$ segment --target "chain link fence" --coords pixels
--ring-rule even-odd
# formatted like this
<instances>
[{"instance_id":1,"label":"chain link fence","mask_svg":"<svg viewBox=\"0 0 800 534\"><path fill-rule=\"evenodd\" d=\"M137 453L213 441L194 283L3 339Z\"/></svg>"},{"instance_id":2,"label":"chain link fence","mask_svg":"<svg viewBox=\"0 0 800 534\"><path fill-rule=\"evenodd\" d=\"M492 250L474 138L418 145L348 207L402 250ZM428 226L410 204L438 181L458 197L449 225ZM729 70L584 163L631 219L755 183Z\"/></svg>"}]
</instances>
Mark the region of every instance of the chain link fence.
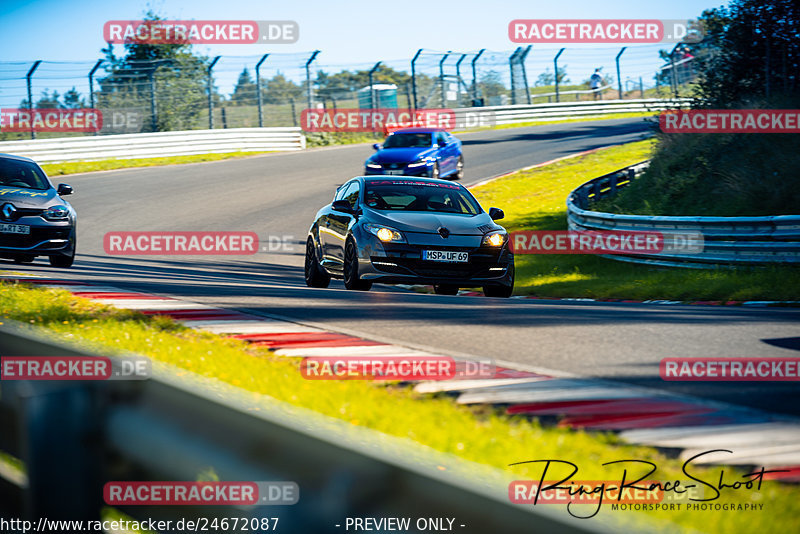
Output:
<instances>
[{"instance_id":1,"label":"chain link fence","mask_svg":"<svg viewBox=\"0 0 800 534\"><path fill-rule=\"evenodd\" d=\"M107 134L202 129L300 125L300 115L304 108L447 108L531 104L547 102L663 96L677 96L678 88L694 80L698 74L690 50L677 47L670 51L661 50L658 44L618 48L573 47L569 48L520 47L510 51L447 51L419 50L412 59L354 64L326 63L320 51L239 56L204 57L187 54L167 59L68 61L0 62L0 105L5 120L0 128L0 139L93 135L89 133L11 131L8 122L8 110L97 108L102 112L103 126L97 134ZM601 91L589 90L589 77L597 69L604 79Z\"/></svg>"}]
</instances>

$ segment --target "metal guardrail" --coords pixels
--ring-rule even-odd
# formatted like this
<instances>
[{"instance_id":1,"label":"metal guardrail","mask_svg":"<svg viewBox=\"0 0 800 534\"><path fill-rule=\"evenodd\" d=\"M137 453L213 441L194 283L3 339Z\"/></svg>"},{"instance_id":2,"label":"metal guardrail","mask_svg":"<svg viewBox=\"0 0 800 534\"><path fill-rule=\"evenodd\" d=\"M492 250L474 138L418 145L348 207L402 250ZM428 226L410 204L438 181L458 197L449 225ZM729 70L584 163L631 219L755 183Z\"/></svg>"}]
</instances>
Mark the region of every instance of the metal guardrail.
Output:
<instances>
[{"instance_id":1,"label":"metal guardrail","mask_svg":"<svg viewBox=\"0 0 800 534\"><path fill-rule=\"evenodd\" d=\"M651 112L655 113L666 110L687 107L692 100L686 99L634 99L630 100L606 100L563 103L548 103L528 105L461 108L455 109L456 123L461 123L466 114L487 113L493 116L497 124L510 124L538 120L546 121L617 113L640 112Z\"/></svg>"},{"instance_id":2,"label":"metal guardrail","mask_svg":"<svg viewBox=\"0 0 800 534\"><path fill-rule=\"evenodd\" d=\"M90 382L0 381L0 449L25 461L27 479L14 482L0 472L0 515L29 519L97 520L103 501L103 484L108 481L194 481L211 467L221 481L293 481L299 485L299 502L290 506L130 506L117 508L135 519L171 520L202 517L280 517L279 532L341 533L346 517L451 517L456 519L454 530L466 533L504 532L509 533L559 532L567 534L619 532L618 520L608 516L584 520L572 518L562 507L522 506L508 502L508 484L514 476L496 469L466 461L413 443L292 406L209 379L205 379L152 362L154 377L148 380ZM86 356L90 353L43 337L37 330L6 321L0 328L0 354L7 356Z\"/></svg>"},{"instance_id":3,"label":"metal guardrail","mask_svg":"<svg viewBox=\"0 0 800 534\"><path fill-rule=\"evenodd\" d=\"M29 157L40 163L116 158L121 159L142 158L245 151L284 151L301 150L305 148L305 139L299 127L280 128L247 128L183 131L61 138L33 140L7 141L0 142L0 153L9 153Z\"/></svg>"},{"instance_id":4,"label":"metal guardrail","mask_svg":"<svg viewBox=\"0 0 800 534\"><path fill-rule=\"evenodd\" d=\"M686 254L629 255L606 255L605 257L626 261L659 265L704 268L720 265L800 264L800 215L752 217L649 216L616 214L593 211L588 209L595 200L615 195L619 189L628 185L644 172L649 162L642 162L591 180L572 191L567 199L568 225L571 230L586 230L647 231L669 233L701 233L705 239L702 253Z\"/></svg>"}]
</instances>

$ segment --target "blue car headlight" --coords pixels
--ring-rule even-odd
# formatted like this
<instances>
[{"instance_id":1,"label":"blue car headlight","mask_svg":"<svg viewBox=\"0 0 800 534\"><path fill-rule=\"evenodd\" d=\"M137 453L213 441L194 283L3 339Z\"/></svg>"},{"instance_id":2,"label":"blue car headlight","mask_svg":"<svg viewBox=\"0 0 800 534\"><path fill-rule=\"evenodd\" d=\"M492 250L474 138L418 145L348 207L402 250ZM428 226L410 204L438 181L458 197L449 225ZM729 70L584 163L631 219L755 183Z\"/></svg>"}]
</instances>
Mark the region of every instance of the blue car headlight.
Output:
<instances>
[{"instance_id":1,"label":"blue car headlight","mask_svg":"<svg viewBox=\"0 0 800 534\"><path fill-rule=\"evenodd\" d=\"M383 242L401 242L405 244L406 240L401 232L390 227L368 223L363 226L365 230L374 235Z\"/></svg>"},{"instance_id":2,"label":"blue car headlight","mask_svg":"<svg viewBox=\"0 0 800 534\"><path fill-rule=\"evenodd\" d=\"M381 169L382 167L381 165L371 160L367 160L366 164L366 168L373 169Z\"/></svg>"},{"instance_id":3,"label":"blue car headlight","mask_svg":"<svg viewBox=\"0 0 800 534\"><path fill-rule=\"evenodd\" d=\"M48 208L42 213L42 217L48 220L64 220L68 218L69 212L68 208L63 205L56 205Z\"/></svg>"},{"instance_id":4,"label":"blue car headlight","mask_svg":"<svg viewBox=\"0 0 800 534\"><path fill-rule=\"evenodd\" d=\"M407 165L408 168L416 168L427 165L428 164L428 160L424 158L416 161Z\"/></svg>"}]
</instances>

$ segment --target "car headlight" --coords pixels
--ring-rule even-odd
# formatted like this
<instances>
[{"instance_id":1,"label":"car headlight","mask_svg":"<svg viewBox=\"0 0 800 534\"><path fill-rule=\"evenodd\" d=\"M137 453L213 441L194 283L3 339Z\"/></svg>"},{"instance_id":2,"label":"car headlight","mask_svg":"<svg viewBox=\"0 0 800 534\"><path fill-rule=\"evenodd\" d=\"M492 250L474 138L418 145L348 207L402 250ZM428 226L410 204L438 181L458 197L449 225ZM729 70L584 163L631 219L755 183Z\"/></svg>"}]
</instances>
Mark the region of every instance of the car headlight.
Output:
<instances>
[{"instance_id":1,"label":"car headlight","mask_svg":"<svg viewBox=\"0 0 800 534\"><path fill-rule=\"evenodd\" d=\"M383 167L379 164L377 164L373 162L367 162L366 165L367 168L374 169L380 169Z\"/></svg>"},{"instance_id":2,"label":"car headlight","mask_svg":"<svg viewBox=\"0 0 800 534\"><path fill-rule=\"evenodd\" d=\"M408 168L414 168L424 166L428 163L426 159L421 159L419 160L414 162L407 165Z\"/></svg>"},{"instance_id":3,"label":"car headlight","mask_svg":"<svg viewBox=\"0 0 800 534\"><path fill-rule=\"evenodd\" d=\"M47 220L62 220L68 218L69 211L67 207L62 205L57 205L47 208L41 215Z\"/></svg>"},{"instance_id":4,"label":"car headlight","mask_svg":"<svg viewBox=\"0 0 800 534\"><path fill-rule=\"evenodd\" d=\"M383 242L406 242L405 238L401 232L392 228L379 225L369 224L365 224L364 227L367 231L374 235Z\"/></svg>"},{"instance_id":5,"label":"car headlight","mask_svg":"<svg viewBox=\"0 0 800 534\"><path fill-rule=\"evenodd\" d=\"M495 231L484 235L482 241L482 245L494 247L499 247L503 245L507 237L507 233L500 231Z\"/></svg>"}]
</instances>

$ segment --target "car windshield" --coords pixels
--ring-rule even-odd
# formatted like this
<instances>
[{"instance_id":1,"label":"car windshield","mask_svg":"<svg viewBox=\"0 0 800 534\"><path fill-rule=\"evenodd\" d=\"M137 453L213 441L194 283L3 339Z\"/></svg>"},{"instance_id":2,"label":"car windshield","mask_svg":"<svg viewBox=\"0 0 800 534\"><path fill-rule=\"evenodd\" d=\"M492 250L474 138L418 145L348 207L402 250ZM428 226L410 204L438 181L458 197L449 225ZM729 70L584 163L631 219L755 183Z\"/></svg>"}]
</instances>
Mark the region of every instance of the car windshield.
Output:
<instances>
[{"instance_id":1,"label":"car windshield","mask_svg":"<svg viewBox=\"0 0 800 534\"><path fill-rule=\"evenodd\" d=\"M44 190L48 189L50 185L44 174L35 164L26 161L0 158L0 186L23 188L29 189Z\"/></svg>"},{"instance_id":2,"label":"car windshield","mask_svg":"<svg viewBox=\"0 0 800 534\"><path fill-rule=\"evenodd\" d=\"M468 192L456 184L440 184L431 182L408 180L377 180L366 182L365 197L365 203L370 209L380 210L453 213L458 214L475 215L481 212L480 206Z\"/></svg>"},{"instance_id":3,"label":"car windshield","mask_svg":"<svg viewBox=\"0 0 800 534\"><path fill-rule=\"evenodd\" d=\"M428 133L396 133L387 137L383 145L383 148L420 148L432 146L432 134Z\"/></svg>"}]
</instances>

